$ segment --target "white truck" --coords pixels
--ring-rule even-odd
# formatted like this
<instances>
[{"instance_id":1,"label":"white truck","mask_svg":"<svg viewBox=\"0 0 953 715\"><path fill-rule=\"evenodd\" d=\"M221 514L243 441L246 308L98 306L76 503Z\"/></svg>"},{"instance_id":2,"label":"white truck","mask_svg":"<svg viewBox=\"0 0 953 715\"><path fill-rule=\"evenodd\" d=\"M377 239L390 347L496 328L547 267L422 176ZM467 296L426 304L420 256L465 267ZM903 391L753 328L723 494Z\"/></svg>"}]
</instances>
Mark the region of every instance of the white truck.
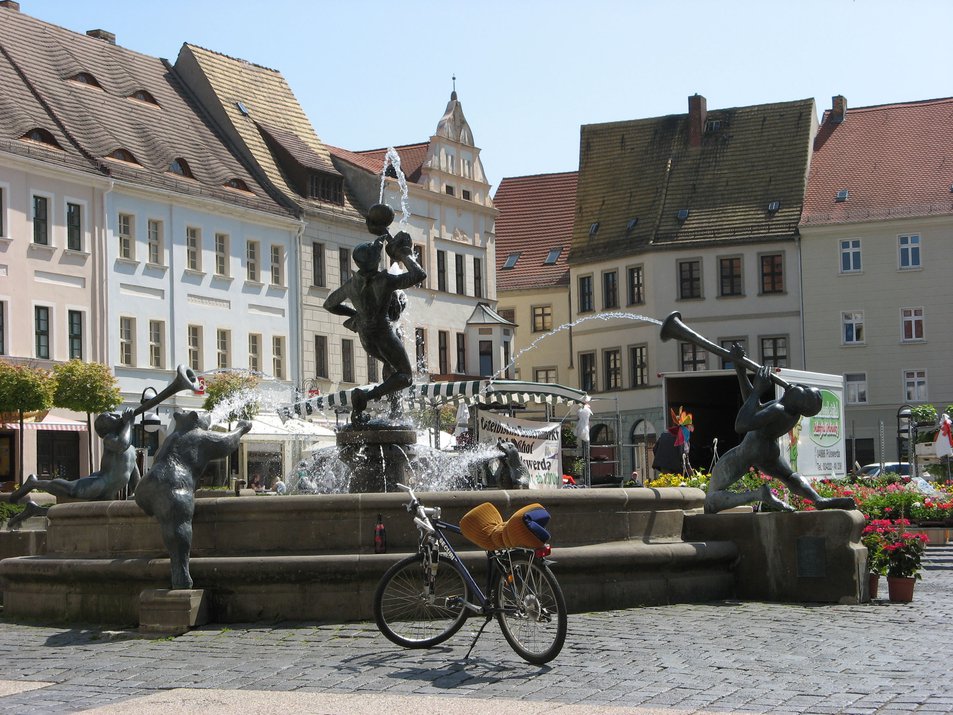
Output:
<instances>
[{"instance_id":1,"label":"white truck","mask_svg":"<svg viewBox=\"0 0 953 715\"><path fill-rule=\"evenodd\" d=\"M730 370L663 373L662 378L662 399L668 427L672 426L671 411L678 413L680 408L693 415L693 430L690 440L689 461L693 467L709 470L717 457L739 443L742 436L734 431L735 418L743 400L735 371ZM843 476L847 470L844 406L844 385L843 376L781 368L776 368L777 374L786 381L817 388L822 393L823 407L818 415L803 418L798 428L778 440L783 452L797 472L808 478ZM779 397L784 390L776 386L776 393Z\"/></svg>"}]
</instances>

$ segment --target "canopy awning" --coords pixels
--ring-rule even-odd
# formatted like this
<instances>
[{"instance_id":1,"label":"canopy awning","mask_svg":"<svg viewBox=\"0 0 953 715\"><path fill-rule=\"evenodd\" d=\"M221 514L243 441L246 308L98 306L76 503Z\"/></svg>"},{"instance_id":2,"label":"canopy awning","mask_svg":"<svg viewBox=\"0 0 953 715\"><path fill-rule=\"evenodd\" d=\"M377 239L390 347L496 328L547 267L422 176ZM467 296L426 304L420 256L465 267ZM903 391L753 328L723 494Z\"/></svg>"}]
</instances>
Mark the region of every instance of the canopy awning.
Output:
<instances>
[{"instance_id":1,"label":"canopy awning","mask_svg":"<svg viewBox=\"0 0 953 715\"><path fill-rule=\"evenodd\" d=\"M404 393L410 401L430 406L463 400L469 402L498 402L506 404L528 402L555 404L566 402L582 403L587 396L586 392L556 384L506 380L471 380L414 384ZM310 414L316 411L350 406L352 389L315 396L280 409L279 413L285 420L295 414ZM358 389L367 389L375 385L369 385Z\"/></svg>"},{"instance_id":2,"label":"canopy awning","mask_svg":"<svg viewBox=\"0 0 953 715\"><path fill-rule=\"evenodd\" d=\"M23 426L25 430L79 431L87 432L87 427L85 423L63 417L55 416L51 414L47 414L39 421L24 422ZM15 422L8 422L0 424L0 430L19 430L20 426L19 421Z\"/></svg>"}]
</instances>

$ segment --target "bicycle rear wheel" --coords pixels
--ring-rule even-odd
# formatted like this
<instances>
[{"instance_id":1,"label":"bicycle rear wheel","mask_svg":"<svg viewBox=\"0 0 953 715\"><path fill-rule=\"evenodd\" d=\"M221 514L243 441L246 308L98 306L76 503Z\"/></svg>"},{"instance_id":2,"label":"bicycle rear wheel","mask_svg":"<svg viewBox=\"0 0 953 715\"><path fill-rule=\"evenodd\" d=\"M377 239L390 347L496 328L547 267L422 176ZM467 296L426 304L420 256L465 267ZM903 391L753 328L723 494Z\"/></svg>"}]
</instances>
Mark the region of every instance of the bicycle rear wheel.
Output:
<instances>
[{"instance_id":1,"label":"bicycle rear wheel","mask_svg":"<svg viewBox=\"0 0 953 715\"><path fill-rule=\"evenodd\" d=\"M565 601L560 586L546 564L529 556L513 555L512 560L512 572L501 576L496 593L497 618L504 636L516 653L529 662L535 664L544 664L556 657L563 647L568 628Z\"/></svg>"},{"instance_id":2,"label":"bicycle rear wheel","mask_svg":"<svg viewBox=\"0 0 953 715\"><path fill-rule=\"evenodd\" d=\"M446 641L461 628L468 615L468 610L462 603L470 597L467 584L453 562L441 555L438 559L436 573L430 574L424 563L424 554L419 553L410 556L393 565L383 576L376 589L373 606L376 623L382 634L394 643L406 648L427 648Z\"/></svg>"}]
</instances>

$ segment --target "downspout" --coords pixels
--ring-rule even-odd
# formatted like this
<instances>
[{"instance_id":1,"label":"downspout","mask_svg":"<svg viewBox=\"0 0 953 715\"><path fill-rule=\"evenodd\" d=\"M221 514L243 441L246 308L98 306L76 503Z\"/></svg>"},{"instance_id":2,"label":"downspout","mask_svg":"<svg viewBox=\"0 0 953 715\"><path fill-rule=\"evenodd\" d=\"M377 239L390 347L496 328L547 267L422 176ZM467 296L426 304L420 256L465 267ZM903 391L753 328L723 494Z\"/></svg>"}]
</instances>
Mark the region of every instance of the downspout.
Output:
<instances>
[{"instance_id":1,"label":"downspout","mask_svg":"<svg viewBox=\"0 0 953 715\"><path fill-rule=\"evenodd\" d=\"M804 370L808 370L806 354L806 339L804 309L804 292L803 267L801 239L798 231L795 235L795 242L797 257L799 284L799 310L801 338L802 365Z\"/></svg>"},{"instance_id":2,"label":"downspout","mask_svg":"<svg viewBox=\"0 0 953 715\"><path fill-rule=\"evenodd\" d=\"M93 360L101 362L108 367L111 363L109 351L109 327L107 321L109 305L109 292L114 283L108 271L109 261L108 257L109 231L108 195L114 190L115 180L110 178L108 187L102 194L102 212L101 229L98 237L100 244L96 253L99 260L94 263L93 286L91 290L91 298L94 304L91 311L98 325L98 330L90 326L94 336L98 336L95 355L91 356ZM100 461L102 454L102 442L94 439L90 416L87 412L87 436L88 444L87 453L89 460L88 473L92 473L95 465Z\"/></svg>"},{"instance_id":3,"label":"downspout","mask_svg":"<svg viewBox=\"0 0 953 715\"><path fill-rule=\"evenodd\" d=\"M305 281L303 274L303 238L307 224L304 219L299 218L294 243L297 254L294 274L298 283L298 286L289 286L289 310L294 310L294 315L289 321L289 327L294 326L289 342L289 355L295 355L294 385L304 387L303 352L303 318L302 301L296 301L294 296L303 296Z\"/></svg>"}]
</instances>

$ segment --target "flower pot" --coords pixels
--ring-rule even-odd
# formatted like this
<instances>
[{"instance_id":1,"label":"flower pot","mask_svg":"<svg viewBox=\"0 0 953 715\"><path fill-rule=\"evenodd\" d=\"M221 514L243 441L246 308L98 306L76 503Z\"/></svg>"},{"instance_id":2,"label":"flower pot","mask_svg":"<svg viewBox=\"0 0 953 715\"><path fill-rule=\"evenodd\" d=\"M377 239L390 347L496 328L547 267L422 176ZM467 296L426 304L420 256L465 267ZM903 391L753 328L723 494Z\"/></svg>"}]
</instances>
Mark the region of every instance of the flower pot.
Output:
<instances>
[{"instance_id":1,"label":"flower pot","mask_svg":"<svg viewBox=\"0 0 953 715\"><path fill-rule=\"evenodd\" d=\"M875 599L878 595L880 574L875 573L869 573L869 596L871 600Z\"/></svg>"},{"instance_id":2,"label":"flower pot","mask_svg":"<svg viewBox=\"0 0 953 715\"><path fill-rule=\"evenodd\" d=\"M889 600L892 602L908 602L912 601L915 582L915 578L911 577L892 577L888 576L887 579Z\"/></svg>"}]
</instances>

